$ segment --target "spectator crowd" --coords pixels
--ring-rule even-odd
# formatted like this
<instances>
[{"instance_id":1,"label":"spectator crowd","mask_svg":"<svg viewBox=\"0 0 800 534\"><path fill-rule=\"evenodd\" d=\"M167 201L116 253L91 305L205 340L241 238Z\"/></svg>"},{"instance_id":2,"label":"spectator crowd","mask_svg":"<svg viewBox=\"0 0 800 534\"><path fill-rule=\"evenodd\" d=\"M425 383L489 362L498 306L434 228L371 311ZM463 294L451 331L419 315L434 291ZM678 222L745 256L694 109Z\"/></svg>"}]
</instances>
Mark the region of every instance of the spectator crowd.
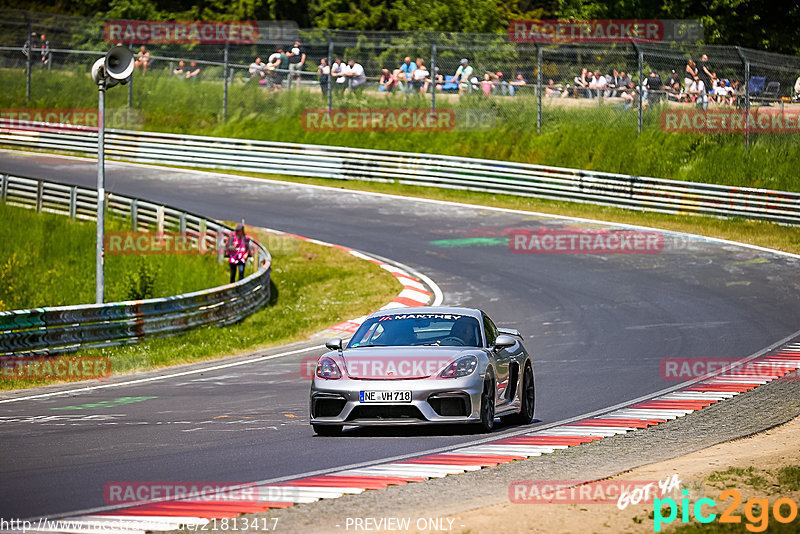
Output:
<instances>
[{"instance_id":1,"label":"spectator crowd","mask_svg":"<svg viewBox=\"0 0 800 534\"><path fill-rule=\"evenodd\" d=\"M637 84L628 71L610 68L605 75L600 69L584 67L569 83L558 83L550 78L544 86L542 95L548 98L567 98L582 99L619 98L626 108L641 106L645 108L667 102L693 104L705 110L710 103L720 106L743 106L746 88L744 81L719 77L705 53L698 60L688 59L683 67L671 69L665 80L654 68ZM430 70L423 59L406 56L398 67L384 66L373 80L380 93L425 94L433 90L460 94L475 93L487 96L513 96L522 91L530 90L524 72L520 71L509 77L500 71L487 70L480 75L467 58L462 58L451 75L442 72L438 66ZM306 71L308 53L301 41L297 39L290 47L278 46L266 62L259 56L248 66L245 82L255 82L273 93L285 88L299 88L303 82L303 75L314 76L312 71ZM351 58L347 60L337 57L329 64L328 58L322 57L315 72L323 95L330 91L356 93L368 86L369 79L363 65ZM49 65L51 58L50 44L45 35L32 33L22 50L26 57L36 56L43 65ZM180 60L171 73L180 79L197 79L202 71L197 62ZM151 64L151 54L143 44L134 55L135 69L145 76ZM772 92L753 87L755 77L751 77L750 93L778 98L779 83ZM800 103L800 75L794 83L791 101Z\"/></svg>"}]
</instances>

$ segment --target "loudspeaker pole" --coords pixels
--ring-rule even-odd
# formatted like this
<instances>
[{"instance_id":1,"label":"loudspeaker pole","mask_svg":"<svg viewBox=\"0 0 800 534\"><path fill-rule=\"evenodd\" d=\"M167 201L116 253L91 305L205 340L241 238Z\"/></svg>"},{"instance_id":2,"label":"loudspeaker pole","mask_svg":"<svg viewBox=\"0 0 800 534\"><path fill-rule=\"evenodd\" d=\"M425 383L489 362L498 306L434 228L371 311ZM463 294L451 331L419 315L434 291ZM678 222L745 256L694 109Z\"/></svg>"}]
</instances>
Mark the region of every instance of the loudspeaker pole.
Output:
<instances>
[{"instance_id":1,"label":"loudspeaker pole","mask_svg":"<svg viewBox=\"0 0 800 534\"><path fill-rule=\"evenodd\" d=\"M97 213L96 217L97 223L96 254L96 303L101 305L104 301L104 226L105 204L104 181L105 183L104 162L104 125L106 80L102 79L98 83L98 145L97 152L98 162L97 185Z\"/></svg>"},{"instance_id":2,"label":"loudspeaker pole","mask_svg":"<svg viewBox=\"0 0 800 534\"><path fill-rule=\"evenodd\" d=\"M97 179L97 202L96 227L97 231L96 246L96 303L101 305L104 301L104 266L105 186L104 153L105 105L105 91L119 83L125 84L131 80L134 67L133 53L123 46L114 46L105 56L94 63L91 70L92 77L98 87L98 141L97 156L98 160Z\"/></svg>"}]
</instances>

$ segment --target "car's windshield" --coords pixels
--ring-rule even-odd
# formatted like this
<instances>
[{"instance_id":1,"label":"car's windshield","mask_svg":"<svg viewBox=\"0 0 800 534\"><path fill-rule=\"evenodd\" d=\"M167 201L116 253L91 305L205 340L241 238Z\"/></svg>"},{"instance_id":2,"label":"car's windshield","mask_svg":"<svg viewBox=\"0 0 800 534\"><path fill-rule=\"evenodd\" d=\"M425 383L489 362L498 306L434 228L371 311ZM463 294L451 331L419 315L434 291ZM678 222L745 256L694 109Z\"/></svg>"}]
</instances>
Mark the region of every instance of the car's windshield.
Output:
<instances>
[{"instance_id":1,"label":"car's windshield","mask_svg":"<svg viewBox=\"0 0 800 534\"><path fill-rule=\"evenodd\" d=\"M372 346L459 346L478 347L482 345L479 323L476 318L470 316L455 314L425 313L395 313L372 318L362 324L348 344L348 348Z\"/></svg>"}]
</instances>

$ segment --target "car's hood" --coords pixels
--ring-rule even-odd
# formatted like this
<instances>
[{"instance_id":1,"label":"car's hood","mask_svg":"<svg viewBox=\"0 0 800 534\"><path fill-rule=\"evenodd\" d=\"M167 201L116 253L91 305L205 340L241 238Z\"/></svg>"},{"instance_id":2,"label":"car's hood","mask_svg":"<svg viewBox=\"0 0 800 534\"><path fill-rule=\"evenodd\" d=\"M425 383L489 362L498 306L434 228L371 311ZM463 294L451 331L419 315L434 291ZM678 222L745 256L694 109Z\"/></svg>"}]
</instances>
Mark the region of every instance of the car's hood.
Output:
<instances>
[{"instance_id":1,"label":"car's hood","mask_svg":"<svg viewBox=\"0 0 800 534\"><path fill-rule=\"evenodd\" d=\"M457 347L369 347L348 349L343 352L343 358L346 369L344 371L350 378L367 379L406 379L425 378L437 375L444 368L460 356L475 352L475 348Z\"/></svg>"}]
</instances>

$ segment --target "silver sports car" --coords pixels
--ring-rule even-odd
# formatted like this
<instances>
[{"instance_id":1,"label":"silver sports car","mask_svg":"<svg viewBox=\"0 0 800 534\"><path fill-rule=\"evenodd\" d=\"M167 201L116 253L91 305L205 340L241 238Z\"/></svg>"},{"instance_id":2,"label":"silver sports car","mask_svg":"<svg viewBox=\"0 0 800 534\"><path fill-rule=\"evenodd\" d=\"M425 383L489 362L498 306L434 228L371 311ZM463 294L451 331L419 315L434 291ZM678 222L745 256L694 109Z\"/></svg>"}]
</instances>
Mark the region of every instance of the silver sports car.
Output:
<instances>
[{"instance_id":1,"label":"silver sports car","mask_svg":"<svg viewBox=\"0 0 800 534\"><path fill-rule=\"evenodd\" d=\"M345 347L339 338L330 339L325 345L331 350L318 360L310 391L311 424L317 434L337 435L345 425L380 425L442 423L477 423L485 433L493 429L496 416L521 424L531 423L534 414L535 390L531 357L522 345L521 336L517 330L498 328L484 312L475 309L442 307L423 307L385 310L373 313L366 319Z\"/></svg>"}]
</instances>

